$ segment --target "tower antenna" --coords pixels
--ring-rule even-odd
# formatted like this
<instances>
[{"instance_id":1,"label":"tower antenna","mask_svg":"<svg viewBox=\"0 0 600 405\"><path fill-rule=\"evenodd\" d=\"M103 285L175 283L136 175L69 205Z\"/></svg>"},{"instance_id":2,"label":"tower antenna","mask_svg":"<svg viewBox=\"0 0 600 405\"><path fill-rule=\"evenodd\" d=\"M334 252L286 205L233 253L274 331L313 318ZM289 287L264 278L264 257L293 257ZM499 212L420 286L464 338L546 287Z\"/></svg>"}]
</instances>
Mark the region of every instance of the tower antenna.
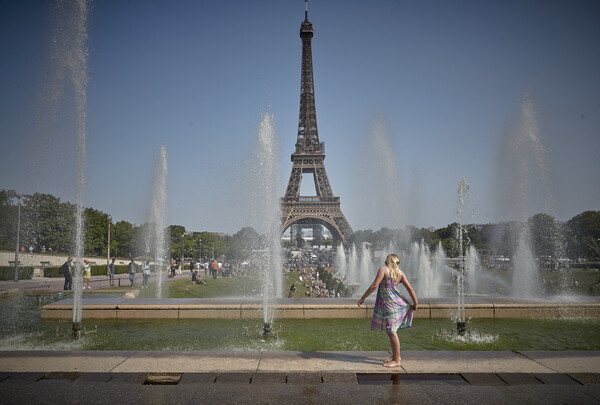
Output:
<instances>
[{"instance_id":1,"label":"tower antenna","mask_svg":"<svg viewBox=\"0 0 600 405\"><path fill-rule=\"evenodd\" d=\"M308 14L308 0L305 0L305 20L308 21L307 12Z\"/></svg>"}]
</instances>

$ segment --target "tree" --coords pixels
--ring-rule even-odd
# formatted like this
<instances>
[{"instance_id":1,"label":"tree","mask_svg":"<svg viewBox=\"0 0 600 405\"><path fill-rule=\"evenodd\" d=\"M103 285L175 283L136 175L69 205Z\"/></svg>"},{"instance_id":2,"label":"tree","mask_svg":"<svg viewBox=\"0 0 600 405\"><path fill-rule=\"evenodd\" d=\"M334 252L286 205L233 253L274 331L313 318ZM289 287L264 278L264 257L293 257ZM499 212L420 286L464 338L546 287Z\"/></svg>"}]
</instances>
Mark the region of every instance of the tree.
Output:
<instances>
[{"instance_id":1,"label":"tree","mask_svg":"<svg viewBox=\"0 0 600 405\"><path fill-rule=\"evenodd\" d=\"M186 232L185 227L180 225L170 225L168 230L170 238L171 243L170 244L170 258L181 258L183 244L184 243L183 236Z\"/></svg>"},{"instance_id":2,"label":"tree","mask_svg":"<svg viewBox=\"0 0 600 405\"><path fill-rule=\"evenodd\" d=\"M562 237L562 233L559 225L551 215L540 213L533 216L529 219L529 224L531 237L534 250L538 256L547 256L556 257L561 256Z\"/></svg>"},{"instance_id":3,"label":"tree","mask_svg":"<svg viewBox=\"0 0 600 405\"><path fill-rule=\"evenodd\" d=\"M213 233L209 232L203 232L198 235L202 241L198 243L201 247L203 257L217 258L223 256L227 253L227 246L223 240Z\"/></svg>"},{"instance_id":4,"label":"tree","mask_svg":"<svg viewBox=\"0 0 600 405\"><path fill-rule=\"evenodd\" d=\"M84 212L85 248L85 254L100 256L106 253L108 225L108 215L103 213L100 211L90 208L86 208Z\"/></svg>"},{"instance_id":5,"label":"tree","mask_svg":"<svg viewBox=\"0 0 600 405\"><path fill-rule=\"evenodd\" d=\"M36 193L32 195L25 195L23 199L22 215L21 220L21 228L23 245L30 245L36 247L46 246L48 248L52 248L54 252L73 252L75 247L75 205L67 202L61 204L60 199L49 194Z\"/></svg>"},{"instance_id":6,"label":"tree","mask_svg":"<svg viewBox=\"0 0 600 405\"><path fill-rule=\"evenodd\" d=\"M125 257L133 251L133 228L132 224L126 221L120 221L111 226L111 252L112 256L118 256Z\"/></svg>"},{"instance_id":7,"label":"tree","mask_svg":"<svg viewBox=\"0 0 600 405\"><path fill-rule=\"evenodd\" d=\"M600 211L587 211L575 216L567 222L567 240L569 257L573 259L580 258L600 258Z\"/></svg>"},{"instance_id":8,"label":"tree","mask_svg":"<svg viewBox=\"0 0 600 405\"><path fill-rule=\"evenodd\" d=\"M15 250L17 226L17 206L12 202L16 195L15 190L6 190L0 189L0 249L7 250Z\"/></svg>"}]
</instances>

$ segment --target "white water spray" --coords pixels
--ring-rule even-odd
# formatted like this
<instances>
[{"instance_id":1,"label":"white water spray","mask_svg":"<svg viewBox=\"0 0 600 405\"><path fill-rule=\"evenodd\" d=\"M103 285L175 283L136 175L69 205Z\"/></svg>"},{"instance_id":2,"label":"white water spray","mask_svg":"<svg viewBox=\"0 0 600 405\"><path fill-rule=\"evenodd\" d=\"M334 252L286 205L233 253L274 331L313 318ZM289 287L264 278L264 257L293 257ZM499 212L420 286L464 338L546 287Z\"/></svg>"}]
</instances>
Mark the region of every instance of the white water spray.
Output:
<instances>
[{"instance_id":1,"label":"white water spray","mask_svg":"<svg viewBox=\"0 0 600 405\"><path fill-rule=\"evenodd\" d=\"M62 133L68 134L68 140L76 145L75 188L75 243L74 260L72 268L74 293L73 298L73 330L77 336L81 328L83 283L82 277L84 246L84 212L83 199L85 184L86 146L86 116L88 75L87 70L88 46L87 24L90 6L90 2L85 0L58 1L53 9L54 17L54 24L49 47L50 62L49 73L45 86L50 93L50 116L45 117L60 123Z\"/></svg>"},{"instance_id":2,"label":"white water spray","mask_svg":"<svg viewBox=\"0 0 600 405\"><path fill-rule=\"evenodd\" d=\"M265 327L271 326L273 321L275 300L283 296L280 236L280 221L279 196L280 192L279 141L276 133L273 114L264 113L257 132L257 139L253 156L252 167L255 175L253 179L257 183L252 187L254 220L257 231L265 233L264 256L261 263L262 281L263 317Z\"/></svg>"},{"instance_id":3,"label":"white water spray","mask_svg":"<svg viewBox=\"0 0 600 405\"><path fill-rule=\"evenodd\" d=\"M154 259L157 282L157 298L162 298L162 284L168 259L167 213L167 180L168 172L166 147L163 145L155 159L154 166L154 175L150 209L148 221L150 226L146 241L146 250Z\"/></svg>"}]
</instances>

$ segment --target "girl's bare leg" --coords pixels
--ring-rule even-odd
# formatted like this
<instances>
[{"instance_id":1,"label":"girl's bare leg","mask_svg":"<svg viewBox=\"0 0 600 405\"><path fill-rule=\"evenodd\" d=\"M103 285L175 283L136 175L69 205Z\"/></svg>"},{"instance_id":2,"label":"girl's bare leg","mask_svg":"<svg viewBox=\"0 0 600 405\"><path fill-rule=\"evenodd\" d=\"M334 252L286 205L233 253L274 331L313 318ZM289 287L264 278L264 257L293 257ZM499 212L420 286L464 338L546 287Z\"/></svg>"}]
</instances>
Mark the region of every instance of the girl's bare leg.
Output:
<instances>
[{"instance_id":1,"label":"girl's bare leg","mask_svg":"<svg viewBox=\"0 0 600 405\"><path fill-rule=\"evenodd\" d=\"M392 350L392 358L385 361L383 366L392 368L401 366L400 349L400 343L396 332L392 334L388 334Z\"/></svg>"}]
</instances>

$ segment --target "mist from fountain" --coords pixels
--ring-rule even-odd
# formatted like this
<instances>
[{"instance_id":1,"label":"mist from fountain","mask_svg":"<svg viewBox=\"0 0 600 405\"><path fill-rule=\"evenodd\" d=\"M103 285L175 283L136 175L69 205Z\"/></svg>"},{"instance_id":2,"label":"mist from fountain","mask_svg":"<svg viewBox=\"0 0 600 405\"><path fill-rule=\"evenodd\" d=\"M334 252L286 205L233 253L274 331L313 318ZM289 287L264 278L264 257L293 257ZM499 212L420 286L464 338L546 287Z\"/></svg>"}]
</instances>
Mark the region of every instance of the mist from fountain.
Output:
<instances>
[{"instance_id":1,"label":"mist from fountain","mask_svg":"<svg viewBox=\"0 0 600 405\"><path fill-rule=\"evenodd\" d=\"M148 255L154 258L155 270L157 282L157 298L162 298L163 289L162 284L168 262L168 246L167 221L167 178L168 174L167 155L166 146L161 146L159 154L155 157L154 166L154 174L149 215L148 221L149 225L148 231L145 242L145 249Z\"/></svg>"},{"instance_id":2,"label":"mist from fountain","mask_svg":"<svg viewBox=\"0 0 600 405\"><path fill-rule=\"evenodd\" d=\"M379 227L387 227L395 229L405 226L407 222L406 203L407 194L403 192L404 188L399 164L384 117L380 115L374 121L367 135L367 142L365 146L365 157L364 162L369 162L362 168L359 180L361 187L361 192L357 196L361 201L361 205L369 208L361 213L369 223ZM373 198L373 196L381 196L385 198Z\"/></svg>"},{"instance_id":3,"label":"mist from fountain","mask_svg":"<svg viewBox=\"0 0 600 405\"><path fill-rule=\"evenodd\" d=\"M479 256L474 246L470 245L466 250L465 257L465 278L467 289L468 294L478 294L478 283L479 275L481 271L481 261Z\"/></svg>"},{"instance_id":4,"label":"mist from fountain","mask_svg":"<svg viewBox=\"0 0 600 405\"><path fill-rule=\"evenodd\" d=\"M465 318L464 295L465 262L464 243L464 237L465 235L463 223L463 216L465 195L469 190L469 185L464 177L460 183L457 193L458 205L457 211L458 221L457 237L459 246L459 267L457 277L457 296L458 300L456 321L459 334L464 334L465 330Z\"/></svg>"},{"instance_id":5,"label":"mist from fountain","mask_svg":"<svg viewBox=\"0 0 600 405\"><path fill-rule=\"evenodd\" d=\"M265 243L263 247L264 254L260 268L261 274L261 287L263 303L263 319L265 327L265 334L271 330L274 316L274 306L276 299L282 298L282 270L280 232L281 221L279 203L280 168L279 163L279 140L275 130L274 115L266 112L262 117L257 133L257 138L250 164L253 175L253 186L251 190L252 196L252 209L255 227L259 233L263 232L265 236Z\"/></svg>"},{"instance_id":6,"label":"mist from fountain","mask_svg":"<svg viewBox=\"0 0 600 405\"><path fill-rule=\"evenodd\" d=\"M421 243L413 242L410 247L408 254L406 258L405 270L409 276L414 278L415 290L418 296L427 297L436 297L440 296L441 274L446 266L445 259L445 255L441 246L437 249L434 255L432 255L429 248L425 242L421 239Z\"/></svg>"},{"instance_id":7,"label":"mist from fountain","mask_svg":"<svg viewBox=\"0 0 600 405\"><path fill-rule=\"evenodd\" d=\"M375 272L376 272L371 251L365 243L361 244L361 249L358 280L357 280L361 287L361 289L366 287L371 284L371 283L375 277Z\"/></svg>"},{"instance_id":8,"label":"mist from fountain","mask_svg":"<svg viewBox=\"0 0 600 405\"><path fill-rule=\"evenodd\" d=\"M512 296L537 297L540 293L539 283L535 280L538 276L538 269L532 249L531 232L528 218L538 212L550 212L554 211L550 182L549 163L537 119L535 106L531 97L528 93L522 100L518 124L515 130L507 134L504 147L501 151L499 173L499 195L505 197L502 207L501 217L514 219L524 224L518 227L517 245L512 261L512 287ZM561 256L561 252L556 252L555 256Z\"/></svg>"},{"instance_id":9,"label":"mist from fountain","mask_svg":"<svg viewBox=\"0 0 600 405\"><path fill-rule=\"evenodd\" d=\"M73 284L73 331L77 336L81 327L82 313L84 237L84 203L86 152L86 115L88 74L87 70L88 48L87 44L88 34L87 28L89 11L92 3L85 0L64 1L53 7L52 29L48 44L48 64L42 90L40 94L41 100L38 124L41 131L40 144L38 153L47 154L47 150L42 150L46 143L45 137L52 137L54 142L60 142L62 149L66 145L75 145L76 167L69 169L69 174L74 176L73 186L75 211L74 216L75 230L72 268ZM65 150L61 149L61 154L67 154Z\"/></svg>"},{"instance_id":10,"label":"mist from fountain","mask_svg":"<svg viewBox=\"0 0 600 405\"><path fill-rule=\"evenodd\" d=\"M347 280L347 260L343 244L340 243L337 249L335 258L335 262L336 276L343 280Z\"/></svg>"}]
</instances>

